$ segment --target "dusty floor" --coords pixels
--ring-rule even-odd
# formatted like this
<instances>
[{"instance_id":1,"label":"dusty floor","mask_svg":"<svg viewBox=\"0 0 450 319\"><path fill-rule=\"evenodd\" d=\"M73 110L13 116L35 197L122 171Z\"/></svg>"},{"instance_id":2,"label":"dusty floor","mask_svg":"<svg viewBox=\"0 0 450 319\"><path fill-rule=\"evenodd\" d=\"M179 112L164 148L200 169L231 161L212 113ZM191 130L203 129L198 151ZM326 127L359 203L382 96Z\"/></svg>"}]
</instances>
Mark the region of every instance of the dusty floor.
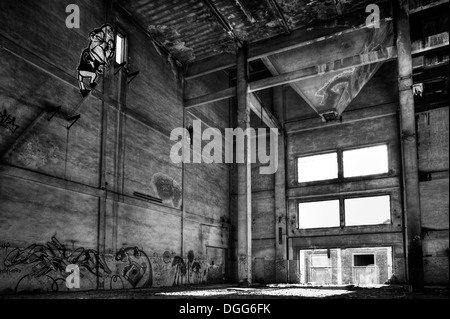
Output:
<instances>
[{"instance_id":1,"label":"dusty floor","mask_svg":"<svg viewBox=\"0 0 450 319\"><path fill-rule=\"evenodd\" d=\"M73 292L67 292L32 294L23 294L0 296L0 299L311 299L405 299L449 299L449 292L448 287L430 287L421 292L409 292L406 286L388 286L386 285L366 288L349 286L327 287L315 287L302 285L288 284L275 284L273 285L257 286L250 288L240 288L235 285L195 286L172 287L128 290Z\"/></svg>"}]
</instances>

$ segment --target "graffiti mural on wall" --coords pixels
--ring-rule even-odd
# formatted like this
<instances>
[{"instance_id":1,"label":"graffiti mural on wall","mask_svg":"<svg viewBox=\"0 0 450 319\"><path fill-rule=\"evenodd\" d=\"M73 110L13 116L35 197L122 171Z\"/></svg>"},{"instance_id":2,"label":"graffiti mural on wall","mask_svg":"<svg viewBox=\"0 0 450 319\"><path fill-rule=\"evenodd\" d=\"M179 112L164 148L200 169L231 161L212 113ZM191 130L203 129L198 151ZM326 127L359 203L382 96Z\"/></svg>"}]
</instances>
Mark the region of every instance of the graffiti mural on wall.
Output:
<instances>
[{"instance_id":1,"label":"graffiti mural on wall","mask_svg":"<svg viewBox=\"0 0 450 319\"><path fill-rule=\"evenodd\" d=\"M96 251L89 249L79 248L71 252L54 237L45 245L33 244L24 249L16 248L10 251L4 259L3 264L8 270L21 265L24 266L30 265L27 268L28 273L19 279L15 288L15 292L21 290L21 285L31 281L42 282L39 278L45 277L50 285L46 290L57 291L63 286L68 273L64 272L68 264L74 264L87 271L80 277L87 277L88 273L96 277L103 277L111 272L103 257L99 255Z\"/></svg>"},{"instance_id":2,"label":"graffiti mural on wall","mask_svg":"<svg viewBox=\"0 0 450 319\"><path fill-rule=\"evenodd\" d=\"M0 253L3 259L0 269L0 291L6 289L16 292L36 290L45 291L67 291L66 279L70 274L66 272L66 266L75 264L80 270L81 289L124 289L187 285L201 284L208 282L208 276L220 270L222 265L215 264L196 257L193 251L189 251L186 260L172 252L166 251L160 255L154 253L151 257L142 249L135 247L126 247L119 249L116 253L103 255L92 249L80 248L69 249L53 236L51 240L45 244L33 244L23 248L16 248L8 242L2 243Z\"/></svg>"},{"instance_id":3,"label":"graffiti mural on wall","mask_svg":"<svg viewBox=\"0 0 450 319\"><path fill-rule=\"evenodd\" d=\"M130 283L133 288L140 287L144 288L152 286L152 268L150 260L144 251L135 247L133 248L122 248L116 253L115 258L116 261L120 261L126 263L124 267L121 270L121 275Z\"/></svg>"},{"instance_id":4,"label":"graffiti mural on wall","mask_svg":"<svg viewBox=\"0 0 450 319\"><path fill-rule=\"evenodd\" d=\"M113 29L110 25L106 24L92 31L89 36L90 39L88 47L82 51L79 65L77 69L78 71L78 77L81 96L86 97L98 84L96 81L99 75L104 74L110 66L109 61L115 56L115 42ZM85 84L84 80L89 80L89 89Z\"/></svg>"},{"instance_id":5,"label":"graffiti mural on wall","mask_svg":"<svg viewBox=\"0 0 450 319\"><path fill-rule=\"evenodd\" d=\"M1 112L0 115L0 127L2 127L8 129L14 134L16 131L20 126L16 125L15 122L16 118L11 116L12 115L8 114L6 110L3 110L2 114Z\"/></svg>"},{"instance_id":6,"label":"graffiti mural on wall","mask_svg":"<svg viewBox=\"0 0 450 319\"><path fill-rule=\"evenodd\" d=\"M163 202L171 202L175 208L180 206L182 191L181 186L173 179L161 173L158 173L153 176L153 184L155 191Z\"/></svg>"},{"instance_id":7,"label":"graffiti mural on wall","mask_svg":"<svg viewBox=\"0 0 450 319\"><path fill-rule=\"evenodd\" d=\"M326 106L331 109L334 108L341 112L345 109L348 105L359 93L364 86L370 79L381 65L378 63L373 63L362 66L353 68L338 74L325 83L315 94L321 106ZM393 31L391 26L385 28L375 29L367 36L364 47L360 53L362 55L381 50L389 43L390 37Z\"/></svg>"}]
</instances>

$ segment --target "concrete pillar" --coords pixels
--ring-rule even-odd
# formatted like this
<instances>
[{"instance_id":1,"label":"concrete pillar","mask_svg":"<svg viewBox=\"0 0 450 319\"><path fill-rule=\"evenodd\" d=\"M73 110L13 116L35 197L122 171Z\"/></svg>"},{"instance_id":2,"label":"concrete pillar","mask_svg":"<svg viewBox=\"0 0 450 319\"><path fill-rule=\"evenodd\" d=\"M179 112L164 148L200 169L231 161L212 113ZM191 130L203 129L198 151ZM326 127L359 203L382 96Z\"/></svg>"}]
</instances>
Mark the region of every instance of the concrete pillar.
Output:
<instances>
[{"instance_id":1,"label":"concrete pillar","mask_svg":"<svg viewBox=\"0 0 450 319\"><path fill-rule=\"evenodd\" d=\"M404 202L406 233L408 280L414 289L421 289L423 286L423 261L421 231L421 219L419 185L418 168L417 144L416 125L413 90L411 44L409 14L409 0L396 0L394 9L397 34L398 66L399 86L399 99L402 148L403 170Z\"/></svg>"},{"instance_id":2,"label":"concrete pillar","mask_svg":"<svg viewBox=\"0 0 450 319\"><path fill-rule=\"evenodd\" d=\"M245 164L237 164L238 174L238 197L237 201L238 217L238 272L239 283L243 285L250 285L252 281L252 241L251 190L251 163L250 159L251 151L251 138L246 138L245 151ZM250 109L248 101L248 72L247 53L246 44L238 51L237 64L237 126L245 131L250 127Z\"/></svg>"},{"instance_id":3,"label":"concrete pillar","mask_svg":"<svg viewBox=\"0 0 450 319\"><path fill-rule=\"evenodd\" d=\"M286 269L287 257L286 237L287 233L286 222L286 187L285 164L285 133L283 129L280 133L280 136L278 140L278 154L274 155L278 157L278 169L275 175L275 213L276 237L276 260L275 275L277 283L287 283L287 273ZM273 98L274 114L281 124L284 130L284 89L281 85L273 88Z\"/></svg>"}]
</instances>

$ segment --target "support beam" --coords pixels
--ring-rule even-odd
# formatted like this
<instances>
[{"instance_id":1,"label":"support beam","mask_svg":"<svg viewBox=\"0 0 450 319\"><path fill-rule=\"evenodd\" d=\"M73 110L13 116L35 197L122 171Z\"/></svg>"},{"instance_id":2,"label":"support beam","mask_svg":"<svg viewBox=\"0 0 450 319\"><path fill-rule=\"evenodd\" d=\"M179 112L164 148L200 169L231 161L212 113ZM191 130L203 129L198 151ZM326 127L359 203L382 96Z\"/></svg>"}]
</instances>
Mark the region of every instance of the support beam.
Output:
<instances>
[{"instance_id":1,"label":"support beam","mask_svg":"<svg viewBox=\"0 0 450 319\"><path fill-rule=\"evenodd\" d=\"M419 178L418 169L417 138L413 87L412 47L410 35L409 6L409 0L394 0L395 19L397 32L399 91L400 122L403 166L404 220L406 228L405 235L406 246L408 275L408 280L414 289L422 289L424 285L421 219Z\"/></svg>"},{"instance_id":2,"label":"support beam","mask_svg":"<svg viewBox=\"0 0 450 319\"><path fill-rule=\"evenodd\" d=\"M249 83L249 92L253 92L294 82L308 79L325 74L333 72L342 71L364 65L392 60L396 58L396 51L395 47L389 47L389 48L382 50L338 60L326 64L310 67L268 78ZM236 96L236 88L227 88L229 89L194 98L186 101L186 107L190 108L218 101L234 97Z\"/></svg>"},{"instance_id":3,"label":"support beam","mask_svg":"<svg viewBox=\"0 0 450 319\"><path fill-rule=\"evenodd\" d=\"M285 34L289 34L292 32L291 31L286 20L284 15L281 10L276 0L266 0L272 9L276 16L279 22L283 27L285 31Z\"/></svg>"},{"instance_id":4,"label":"support beam","mask_svg":"<svg viewBox=\"0 0 450 319\"><path fill-rule=\"evenodd\" d=\"M287 259L287 221L286 196L286 164L285 166L286 135L283 128L280 132L282 137L278 139L278 154L274 154L278 157L278 169L275 175L275 211L274 213L276 237L275 249L276 261L277 266L275 267L276 271L275 276L277 283L287 283L287 272L286 272L288 260ZM284 123L284 87L276 87L273 91L273 97L274 113L281 122Z\"/></svg>"},{"instance_id":5,"label":"support beam","mask_svg":"<svg viewBox=\"0 0 450 319\"><path fill-rule=\"evenodd\" d=\"M205 1L208 5L214 15L216 16L220 23L226 31L227 33L237 44L240 48L242 46L242 42L237 36L234 32L234 31L232 27L222 15L211 0L205 0Z\"/></svg>"},{"instance_id":6,"label":"support beam","mask_svg":"<svg viewBox=\"0 0 450 319\"><path fill-rule=\"evenodd\" d=\"M412 14L424 11L440 5L447 4L449 3L449 0L444 0L436 1L429 3L428 2L430 1L425 1L421 0L417 1L418 0L414 1L416 2L415 8L411 9L410 9L409 13Z\"/></svg>"},{"instance_id":7,"label":"support beam","mask_svg":"<svg viewBox=\"0 0 450 319\"><path fill-rule=\"evenodd\" d=\"M295 49L315 43L324 41L338 37L347 34L351 34L367 28L364 20L364 24L360 24L353 26L347 26L336 32L337 27L331 29L327 28L308 30L296 30L286 35L276 37L253 44L248 49L248 61L251 62L265 57ZM185 75L185 79L190 80L208 74L222 70L228 69L236 66L236 60L231 54L222 54L196 62L190 64ZM381 19L381 23L391 23L392 18Z\"/></svg>"},{"instance_id":8,"label":"support beam","mask_svg":"<svg viewBox=\"0 0 450 319\"><path fill-rule=\"evenodd\" d=\"M249 96L249 105L251 110L270 128L276 128L279 130L279 134L280 134L281 126L280 122L277 119L272 113L263 106L257 97L254 93L250 93Z\"/></svg>"},{"instance_id":9,"label":"support beam","mask_svg":"<svg viewBox=\"0 0 450 319\"><path fill-rule=\"evenodd\" d=\"M240 285L250 285L252 281L252 233L251 228L252 224L251 185L251 138L246 138L244 150L245 152L245 163L241 164L237 164L238 178L238 197L237 201L238 217L237 233L238 244L238 277ZM250 127L250 109L248 101L248 66L246 44L239 50L237 60L237 126L245 131Z\"/></svg>"},{"instance_id":10,"label":"support beam","mask_svg":"<svg viewBox=\"0 0 450 319\"><path fill-rule=\"evenodd\" d=\"M314 66L256 81L249 83L249 93L254 92L269 88L291 83L302 80L305 80L333 72L341 72L353 68L363 66L374 63L385 62L391 61L397 58L397 48L394 46L365 54L348 57L330 62L322 65ZM412 55L420 54L444 47L449 45L448 31L441 34L428 37L420 40L414 41L413 46L416 49L412 51ZM231 98L236 96L236 92L235 88L230 88L221 91L190 99L186 101L186 107L191 108L198 106ZM440 39L436 42L431 41L433 39ZM421 45L420 43L426 43Z\"/></svg>"}]
</instances>

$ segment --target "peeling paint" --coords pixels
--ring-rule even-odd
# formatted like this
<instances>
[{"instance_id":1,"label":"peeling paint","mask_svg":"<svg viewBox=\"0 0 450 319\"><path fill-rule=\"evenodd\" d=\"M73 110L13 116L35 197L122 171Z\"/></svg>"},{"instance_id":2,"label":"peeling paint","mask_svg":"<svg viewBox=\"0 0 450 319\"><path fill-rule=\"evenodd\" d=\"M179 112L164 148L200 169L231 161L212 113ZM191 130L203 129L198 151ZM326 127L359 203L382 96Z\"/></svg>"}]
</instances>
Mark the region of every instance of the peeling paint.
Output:
<instances>
[{"instance_id":1,"label":"peeling paint","mask_svg":"<svg viewBox=\"0 0 450 319\"><path fill-rule=\"evenodd\" d=\"M47 135L39 137L37 136L32 136L27 140L17 149L16 153L16 157L19 162L23 164L28 168L32 168L36 169L44 166L48 163L55 164L59 161L59 148Z\"/></svg>"},{"instance_id":2,"label":"peeling paint","mask_svg":"<svg viewBox=\"0 0 450 319\"><path fill-rule=\"evenodd\" d=\"M179 207L181 203L182 189L180 185L173 179L161 173L157 173L152 178L155 191L164 203L172 203L174 207Z\"/></svg>"}]
</instances>

